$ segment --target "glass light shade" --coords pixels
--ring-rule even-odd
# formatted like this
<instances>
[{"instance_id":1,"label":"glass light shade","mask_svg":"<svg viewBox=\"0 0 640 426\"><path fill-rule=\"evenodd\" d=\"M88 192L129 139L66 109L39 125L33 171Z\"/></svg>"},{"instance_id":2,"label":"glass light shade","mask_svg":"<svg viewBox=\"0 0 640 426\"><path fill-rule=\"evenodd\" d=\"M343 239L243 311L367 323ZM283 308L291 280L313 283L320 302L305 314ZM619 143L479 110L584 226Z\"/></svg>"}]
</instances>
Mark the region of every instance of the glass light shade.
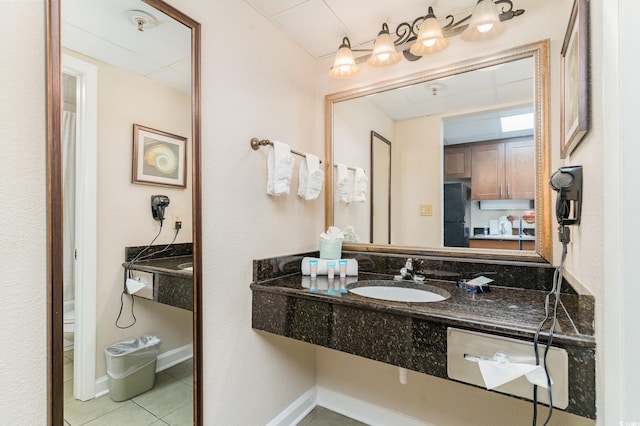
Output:
<instances>
[{"instance_id":1,"label":"glass light shade","mask_svg":"<svg viewBox=\"0 0 640 426\"><path fill-rule=\"evenodd\" d=\"M387 25L383 23L383 28L378 35L374 43L373 51L371 57L366 61L369 65L377 67L392 65L400 61L402 57L396 50L395 46L389 34Z\"/></svg>"},{"instance_id":2,"label":"glass light shade","mask_svg":"<svg viewBox=\"0 0 640 426\"><path fill-rule=\"evenodd\" d=\"M360 67L355 62L348 40L346 37L335 56L334 64L328 74L333 78L347 78L354 77L360 73Z\"/></svg>"},{"instance_id":3,"label":"glass light shade","mask_svg":"<svg viewBox=\"0 0 640 426\"><path fill-rule=\"evenodd\" d=\"M420 30L415 43L410 48L410 53L417 56L423 56L429 54L435 53L442 50L448 46L449 42L443 35L442 28L433 13L433 9L429 6L429 12L420 26Z\"/></svg>"},{"instance_id":4,"label":"glass light shade","mask_svg":"<svg viewBox=\"0 0 640 426\"><path fill-rule=\"evenodd\" d=\"M473 13L468 27L461 35L461 39L465 41L474 42L486 40L493 38L503 33L506 30L500 20L497 7L493 0L480 0L477 4Z\"/></svg>"}]
</instances>

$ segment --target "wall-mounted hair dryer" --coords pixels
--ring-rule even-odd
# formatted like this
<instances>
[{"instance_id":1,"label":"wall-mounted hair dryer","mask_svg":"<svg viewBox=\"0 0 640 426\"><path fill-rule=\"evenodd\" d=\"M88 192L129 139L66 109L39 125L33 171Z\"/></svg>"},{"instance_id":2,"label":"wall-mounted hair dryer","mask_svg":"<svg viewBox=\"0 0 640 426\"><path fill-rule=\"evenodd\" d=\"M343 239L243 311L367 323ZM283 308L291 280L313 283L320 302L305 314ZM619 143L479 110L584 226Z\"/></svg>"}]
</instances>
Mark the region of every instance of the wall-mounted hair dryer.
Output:
<instances>
[{"instance_id":1,"label":"wall-mounted hair dryer","mask_svg":"<svg viewBox=\"0 0 640 426\"><path fill-rule=\"evenodd\" d=\"M569 166L567 167L562 167L551 176L549 182L551 188L558 192L556 203L556 215L558 224L562 226L569 225L579 225L581 217L582 191L582 166Z\"/></svg>"},{"instance_id":2,"label":"wall-mounted hair dryer","mask_svg":"<svg viewBox=\"0 0 640 426\"><path fill-rule=\"evenodd\" d=\"M168 197L164 195L151 195L151 210L154 220L159 221L162 223L164 219L165 207L169 205L170 201Z\"/></svg>"}]
</instances>

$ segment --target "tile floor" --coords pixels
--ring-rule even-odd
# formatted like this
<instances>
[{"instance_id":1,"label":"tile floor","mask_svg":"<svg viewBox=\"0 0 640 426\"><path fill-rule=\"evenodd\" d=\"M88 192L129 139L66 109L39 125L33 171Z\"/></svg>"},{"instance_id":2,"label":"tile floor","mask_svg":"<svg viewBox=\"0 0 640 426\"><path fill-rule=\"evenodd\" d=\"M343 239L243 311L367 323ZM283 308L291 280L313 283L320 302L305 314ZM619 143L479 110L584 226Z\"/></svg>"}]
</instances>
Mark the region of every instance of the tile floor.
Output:
<instances>
[{"instance_id":1,"label":"tile floor","mask_svg":"<svg viewBox=\"0 0 640 426\"><path fill-rule=\"evenodd\" d=\"M96 426L130 425L143 426L147 425L162 426L193 426L193 361L189 360L161 372L157 374L154 388L129 400L121 402L115 402L107 395L85 402L73 399L73 351L65 351L64 382L64 393L65 401L64 410L65 426L77 426L81 425Z\"/></svg>"},{"instance_id":2,"label":"tile floor","mask_svg":"<svg viewBox=\"0 0 640 426\"><path fill-rule=\"evenodd\" d=\"M366 424L355 420L332 411L320 406L316 406L297 426L367 426Z\"/></svg>"},{"instance_id":3,"label":"tile floor","mask_svg":"<svg viewBox=\"0 0 640 426\"><path fill-rule=\"evenodd\" d=\"M139 426L149 425L158 426L193 426L192 404L193 400L193 361L189 360L161 372L157 374L154 388L127 401L115 402L107 395L84 402L73 399L73 351L65 351L64 378L64 393L65 401L64 410L65 426L77 426L81 425L94 426L132 425ZM297 426L366 426L368 425L334 412L317 405Z\"/></svg>"}]
</instances>

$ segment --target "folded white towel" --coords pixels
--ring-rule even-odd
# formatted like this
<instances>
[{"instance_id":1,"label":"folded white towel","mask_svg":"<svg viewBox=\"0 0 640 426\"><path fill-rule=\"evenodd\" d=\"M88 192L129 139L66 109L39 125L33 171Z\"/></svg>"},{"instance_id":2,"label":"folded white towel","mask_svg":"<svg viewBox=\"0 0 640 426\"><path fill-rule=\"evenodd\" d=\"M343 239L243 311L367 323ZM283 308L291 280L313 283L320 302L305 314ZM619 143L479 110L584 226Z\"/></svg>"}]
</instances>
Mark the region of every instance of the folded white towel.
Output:
<instances>
[{"instance_id":1,"label":"folded white towel","mask_svg":"<svg viewBox=\"0 0 640 426\"><path fill-rule=\"evenodd\" d=\"M366 195L368 179L363 169L355 166L355 172L353 190L353 202L366 202Z\"/></svg>"},{"instance_id":2,"label":"folded white towel","mask_svg":"<svg viewBox=\"0 0 640 426\"><path fill-rule=\"evenodd\" d=\"M286 144L277 141L273 141L268 154L267 187L267 194L277 196L289 193L289 189L291 180L294 163L294 158L290 151L290 147Z\"/></svg>"},{"instance_id":3,"label":"folded white towel","mask_svg":"<svg viewBox=\"0 0 640 426\"><path fill-rule=\"evenodd\" d=\"M317 198L321 192L324 180L324 173L320 168L320 162L317 156L305 152L305 159L301 162L299 170L299 182L298 195L306 200L313 200Z\"/></svg>"},{"instance_id":4,"label":"folded white towel","mask_svg":"<svg viewBox=\"0 0 640 426\"><path fill-rule=\"evenodd\" d=\"M345 203L349 202L350 184L351 181L348 169L345 165L340 163L336 163L335 193L337 200Z\"/></svg>"}]
</instances>

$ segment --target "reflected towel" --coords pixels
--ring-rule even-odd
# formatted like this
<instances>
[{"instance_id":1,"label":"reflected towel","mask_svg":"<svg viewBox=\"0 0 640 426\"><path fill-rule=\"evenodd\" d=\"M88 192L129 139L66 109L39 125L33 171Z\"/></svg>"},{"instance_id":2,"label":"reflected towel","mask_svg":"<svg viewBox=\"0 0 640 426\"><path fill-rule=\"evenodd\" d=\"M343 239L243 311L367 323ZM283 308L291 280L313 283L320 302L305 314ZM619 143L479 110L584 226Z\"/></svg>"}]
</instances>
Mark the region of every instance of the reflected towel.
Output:
<instances>
[{"instance_id":1,"label":"reflected towel","mask_svg":"<svg viewBox=\"0 0 640 426\"><path fill-rule=\"evenodd\" d=\"M360 202L362 203L366 202L366 193L367 189L368 179L363 169L355 166L355 172L353 190L353 202Z\"/></svg>"},{"instance_id":2,"label":"reflected towel","mask_svg":"<svg viewBox=\"0 0 640 426\"><path fill-rule=\"evenodd\" d=\"M291 180L294 163L294 158L290 151L290 147L286 144L276 141L272 141L268 156L267 185L267 194L277 196L289 193L289 189Z\"/></svg>"},{"instance_id":3,"label":"reflected towel","mask_svg":"<svg viewBox=\"0 0 640 426\"><path fill-rule=\"evenodd\" d=\"M324 177L324 173L320 168L320 162L317 156L305 152L305 159L301 162L299 170L299 182L298 195L306 200L312 200L317 199L323 187Z\"/></svg>"},{"instance_id":4,"label":"reflected towel","mask_svg":"<svg viewBox=\"0 0 640 426\"><path fill-rule=\"evenodd\" d=\"M349 202L350 184L350 178L348 169L345 165L340 163L336 163L336 168L335 191L337 200L345 203Z\"/></svg>"}]
</instances>

